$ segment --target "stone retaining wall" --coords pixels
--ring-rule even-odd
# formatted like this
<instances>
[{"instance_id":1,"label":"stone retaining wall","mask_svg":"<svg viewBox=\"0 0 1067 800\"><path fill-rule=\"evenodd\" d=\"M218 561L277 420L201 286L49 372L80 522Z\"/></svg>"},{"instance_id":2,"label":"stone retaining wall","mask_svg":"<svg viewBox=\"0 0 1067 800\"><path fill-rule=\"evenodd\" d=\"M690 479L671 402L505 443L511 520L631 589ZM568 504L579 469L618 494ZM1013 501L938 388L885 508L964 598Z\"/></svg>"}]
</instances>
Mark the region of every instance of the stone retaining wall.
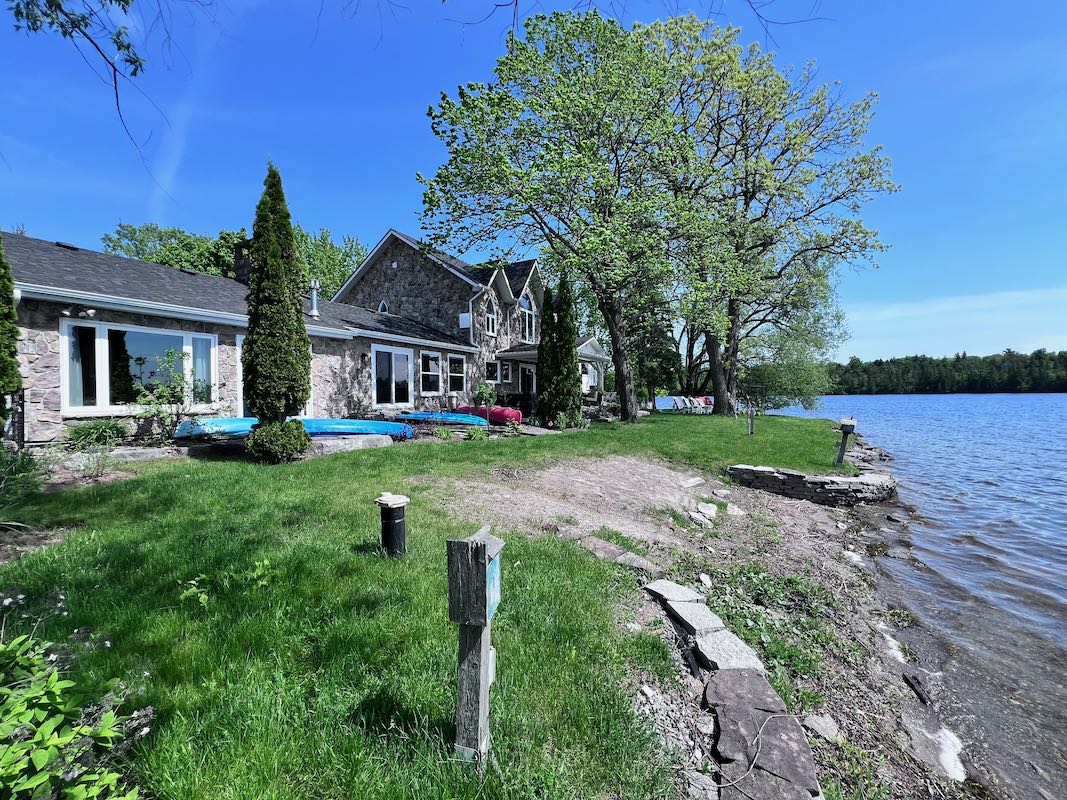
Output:
<instances>
[{"instance_id":1,"label":"stone retaining wall","mask_svg":"<svg viewBox=\"0 0 1067 800\"><path fill-rule=\"evenodd\" d=\"M798 471L760 466L735 465L726 469L726 475L740 485L799 499L805 499L820 504L834 506L853 506L859 503L882 502L894 497L897 487L897 481L889 474L874 472L858 476L810 475Z\"/></svg>"}]
</instances>

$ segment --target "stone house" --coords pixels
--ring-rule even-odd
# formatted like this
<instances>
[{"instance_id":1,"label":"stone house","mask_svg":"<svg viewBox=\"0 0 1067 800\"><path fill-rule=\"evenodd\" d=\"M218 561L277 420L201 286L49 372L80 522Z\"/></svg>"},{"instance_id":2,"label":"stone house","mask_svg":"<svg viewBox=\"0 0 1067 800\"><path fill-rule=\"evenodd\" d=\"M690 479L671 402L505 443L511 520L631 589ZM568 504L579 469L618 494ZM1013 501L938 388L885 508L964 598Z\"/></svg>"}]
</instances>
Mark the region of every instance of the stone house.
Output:
<instances>
[{"instance_id":1,"label":"stone house","mask_svg":"<svg viewBox=\"0 0 1067 800\"><path fill-rule=\"evenodd\" d=\"M182 350L182 366L191 381L197 410L203 414L245 416L241 372L241 349L247 324L246 285L237 280L195 273L14 234L2 233L5 255L12 267L20 334L18 354L25 390L25 439L33 444L53 441L72 422L97 417L133 417L137 385L151 382L166 351ZM534 261L496 268L475 268L440 253L429 253L411 238L390 230L331 302L312 294L305 298L304 317L312 349L312 388L306 416L337 417L383 414L410 409L434 409L468 402L480 382L496 383L502 393L519 397L533 392L541 285ZM593 339L581 344L584 385L592 392L601 387L607 356Z\"/></svg>"}]
</instances>

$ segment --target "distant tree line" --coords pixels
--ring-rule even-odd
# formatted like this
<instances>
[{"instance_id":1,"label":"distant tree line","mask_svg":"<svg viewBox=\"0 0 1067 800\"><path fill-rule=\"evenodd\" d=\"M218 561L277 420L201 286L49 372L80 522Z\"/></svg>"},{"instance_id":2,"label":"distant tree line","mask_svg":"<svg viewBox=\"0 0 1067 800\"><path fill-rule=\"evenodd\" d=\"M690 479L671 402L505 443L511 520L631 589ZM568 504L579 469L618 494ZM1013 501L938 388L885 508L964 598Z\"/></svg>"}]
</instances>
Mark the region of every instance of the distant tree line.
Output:
<instances>
[{"instance_id":1,"label":"distant tree line","mask_svg":"<svg viewBox=\"0 0 1067 800\"><path fill-rule=\"evenodd\" d=\"M1067 351L1051 352L1041 348L1028 355L1007 348L1003 353L986 356L971 356L963 352L950 357L913 356L865 361L853 356L847 364L832 364L830 370L833 394L907 394L912 393L1067 392Z\"/></svg>"}]
</instances>

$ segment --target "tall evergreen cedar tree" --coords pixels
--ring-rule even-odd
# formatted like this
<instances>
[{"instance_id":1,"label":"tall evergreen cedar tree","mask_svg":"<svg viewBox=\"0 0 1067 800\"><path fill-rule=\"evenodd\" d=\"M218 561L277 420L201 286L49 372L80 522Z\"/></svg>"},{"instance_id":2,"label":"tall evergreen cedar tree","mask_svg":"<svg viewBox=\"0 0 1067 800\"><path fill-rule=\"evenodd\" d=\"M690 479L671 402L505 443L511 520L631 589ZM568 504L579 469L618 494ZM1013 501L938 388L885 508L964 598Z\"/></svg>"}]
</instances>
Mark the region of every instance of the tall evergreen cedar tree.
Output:
<instances>
[{"instance_id":1,"label":"tall evergreen cedar tree","mask_svg":"<svg viewBox=\"0 0 1067 800\"><path fill-rule=\"evenodd\" d=\"M4 255L2 238L0 241L0 420L6 420L9 412L6 395L21 389L22 382L17 359L17 343L19 334L14 299L14 288L11 268Z\"/></svg>"},{"instance_id":2,"label":"tall evergreen cedar tree","mask_svg":"<svg viewBox=\"0 0 1067 800\"><path fill-rule=\"evenodd\" d=\"M558 371L556 362L558 351L555 345L556 322L554 296L550 286L544 289L538 344L538 355L536 367L537 383L537 412L545 426L554 422L557 416L555 383Z\"/></svg>"},{"instance_id":3,"label":"tall evergreen cedar tree","mask_svg":"<svg viewBox=\"0 0 1067 800\"><path fill-rule=\"evenodd\" d=\"M274 164L270 162L264 184L264 191L257 207L253 230L252 264L249 276L248 312L249 322L242 353L245 398L250 411L262 422L283 422L286 417L301 412L310 395L310 342L303 320L303 277L295 246L293 230L280 175Z\"/></svg>"},{"instance_id":4,"label":"tall evergreen cedar tree","mask_svg":"<svg viewBox=\"0 0 1067 800\"><path fill-rule=\"evenodd\" d=\"M552 424L562 419L563 425L576 424L581 412L581 381L580 368L575 344L577 340L577 313L572 285L564 271L555 296L549 287L545 290L537 364L538 388L538 413L544 423Z\"/></svg>"}]
</instances>

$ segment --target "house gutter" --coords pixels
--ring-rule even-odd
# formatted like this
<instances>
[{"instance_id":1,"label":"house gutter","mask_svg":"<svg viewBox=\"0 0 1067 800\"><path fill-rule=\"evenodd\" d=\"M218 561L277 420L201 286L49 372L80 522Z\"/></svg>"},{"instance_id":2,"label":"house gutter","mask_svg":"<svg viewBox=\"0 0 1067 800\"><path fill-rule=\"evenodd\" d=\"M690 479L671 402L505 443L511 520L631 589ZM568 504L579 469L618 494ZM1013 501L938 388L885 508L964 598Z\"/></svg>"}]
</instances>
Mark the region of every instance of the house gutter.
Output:
<instances>
[{"instance_id":1,"label":"house gutter","mask_svg":"<svg viewBox=\"0 0 1067 800\"><path fill-rule=\"evenodd\" d=\"M373 330L357 328L350 329L355 336L404 344L433 347L439 349L460 352L478 353L477 347L415 337L410 337L397 334L391 334Z\"/></svg>"},{"instance_id":2,"label":"house gutter","mask_svg":"<svg viewBox=\"0 0 1067 800\"><path fill-rule=\"evenodd\" d=\"M22 299L36 299L57 302L69 302L97 306L103 308L141 314L152 314L164 317L229 325L246 328L248 323L247 315L181 306L153 301L131 299L97 293L39 285L16 281L15 286ZM356 333L317 325L306 325L308 334L325 338L348 340L355 338Z\"/></svg>"}]
</instances>

